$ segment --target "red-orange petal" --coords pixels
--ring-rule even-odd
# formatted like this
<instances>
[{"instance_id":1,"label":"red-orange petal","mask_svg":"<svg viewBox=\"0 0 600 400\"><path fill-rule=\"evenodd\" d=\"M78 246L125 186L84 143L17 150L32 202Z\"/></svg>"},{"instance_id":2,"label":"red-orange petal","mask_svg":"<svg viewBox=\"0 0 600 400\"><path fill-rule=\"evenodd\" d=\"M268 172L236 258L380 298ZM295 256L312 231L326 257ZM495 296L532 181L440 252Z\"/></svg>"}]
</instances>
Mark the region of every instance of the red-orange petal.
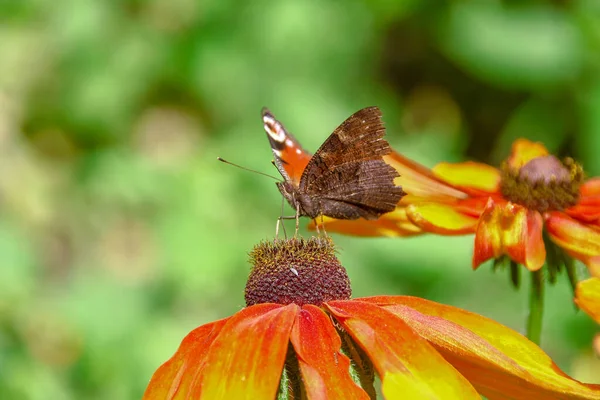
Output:
<instances>
[{"instance_id":1,"label":"red-orange petal","mask_svg":"<svg viewBox=\"0 0 600 400\"><path fill-rule=\"evenodd\" d=\"M575 295L575 300L576 304L598 323L600 324L600 278L594 277L579 282L577 285Z\"/></svg>"},{"instance_id":2,"label":"red-orange petal","mask_svg":"<svg viewBox=\"0 0 600 400\"><path fill-rule=\"evenodd\" d=\"M424 340L416 334L399 318L382 308L372 304L352 300L327 302L326 306L337 320L370 357L382 381L382 392L386 399L481 399L473 387Z\"/></svg>"},{"instance_id":3,"label":"red-orange petal","mask_svg":"<svg viewBox=\"0 0 600 400\"><path fill-rule=\"evenodd\" d=\"M540 269L544 265L546 254L542 235L543 227L543 218L537 211L529 210L521 206L510 203L499 205L490 199L486 208L480 219L476 230L473 259L472 264L474 269L484 262L492 258L497 258L504 254L508 255L514 261L525 266L532 271Z\"/></svg>"},{"instance_id":4,"label":"red-orange petal","mask_svg":"<svg viewBox=\"0 0 600 400\"><path fill-rule=\"evenodd\" d=\"M385 214L376 220L366 220L361 218L357 220L340 220L327 217L318 217L316 221L320 226L325 225L325 232L335 232L358 236L369 237L387 236L392 237L404 237L417 235L423 233L422 229L418 227L409 220L406 214L406 209L403 207L397 207L394 211ZM316 230L315 221L311 221L307 227L311 230Z\"/></svg>"},{"instance_id":5,"label":"red-orange petal","mask_svg":"<svg viewBox=\"0 0 600 400\"><path fill-rule=\"evenodd\" d=\"M228 319L224 319L198 327L190 332L183 340L176 353L167 361L159 367L152 377L142 399L147 400L165 400L180 399L194 396L199 397L200 393L200 387L197 377L201 376L205 366L207 354L211 344L221 331Z\"/></svg>"},{"instance_id":6,"label":"red-orange petal","mask_svg":"<svg viewBox=\"0 0 600 400\"><path fill-rule=\"evenodd\" d=\"M565 210L566 214L584 223L597 226L600 229L600 196L597 196L597 204L589 204L589 201L587 204L582 202L575 205Z\"/></svg>"},{"instance_id":7,"label":"red-orange petal","mask_svg":"<svg viewBox=\"0 0 600 400\"><path fill-rule=\"evenodd\" d=\"M230 318L211 346L206 358L206 365L200 381L202 398L211 399L229 398L234 399L273 399L277 392L289 342L290 332L299 309L294 303L286 306L272 304L259 304L243 309Z\"/></svg>"},{"instance_id":8,"label":"red-orange petal","mask_svg":"<svg viewBox=\"0 0 600 400\"><path fill-rule=\"evenodd\" d=\"M583 223L574 219L563 213L559 212L551 212L546 214L546 229L552 241L565 250L572 256L582 261L588 265L592 271L597 267L600 256L600 230L587 226Z\"/></svg>"},{"instance_id":9,"label":"red-orange petal","mask_svg":"<svg viewBox=\"0 0 600 400\"><path fill-rule=\"evenodd\" d=\"M308 399L369 399L368 394L354 383L349 373L350 359L340 352L341 346L341 340L328 315L318 307L306 304L299 313L292 329L290 338L298 359L299 365Z\"/></svg>"},{"instance_id":10,"label":"red-orange petal","mask_svg":"<svg viewBox=\"0 0 600 400\"><path fill-rule=\"evenodd\" d=\"M488 318L457 308L410 296L380 296L356 300L377 304L400 317L420 335L432 343L438 351L468 379L478 391L489 399L520 399L524 400L567 399L600 399L600 385L584 384L569 377L555 365L549 357L536 345L520 334Z\"/></svg>"},{"instance_id":11,"label":"red-orange petal","mask_svg":"<svg viewBox=\"0 0 600 400\"><path fill-rule=\"evenodd\" d=\"M600 228L600 178L596 178L586 181L580 188L580 197L577 204L565 210L565 213L578 220L589 224L594 225L598 228Z\"/></svg>"},{"instance_id":12,"label":"red-orange petal","mask_svg":"<svg viewBox=\"0 0 600 400\"><path fill-rule=\"evenodd\" d=\"M489 165L470 161L459 163L447 163L445 162L437 164L432 170L435 176L452 185L461 189L472 190L472 189L486 193L495 193L499 191L500 178L501 179L499 170Z\"/></svg>"},{"instance_id":13,"label":"red-orange petal","mask_svg":"<svg viewBox=\"0 0 600 400\"><path fill-rule=\"evenodd\" d=\"M517 170L519 169L530 161L536 158L548 155L548 151L542 143L538 142L533 142L527 139L520 138L513 143L511 153L507 161L508 165L513 169Z\"/></svg>"},{"instance_id":14,"label":"red-orange petal","mask_svg":"<svg viewBox=\"0 0 600 400\"><path fill-rule=\"evenodd\" d=\"M445 235L460 235L474 232L478 221L477 217L475 217L459 212L455 207L451 205L432 202L423 202L425 203L412 204L407 207L407 214L411 221L423 230L428 232Z\"/></svg>"}]
</instances>

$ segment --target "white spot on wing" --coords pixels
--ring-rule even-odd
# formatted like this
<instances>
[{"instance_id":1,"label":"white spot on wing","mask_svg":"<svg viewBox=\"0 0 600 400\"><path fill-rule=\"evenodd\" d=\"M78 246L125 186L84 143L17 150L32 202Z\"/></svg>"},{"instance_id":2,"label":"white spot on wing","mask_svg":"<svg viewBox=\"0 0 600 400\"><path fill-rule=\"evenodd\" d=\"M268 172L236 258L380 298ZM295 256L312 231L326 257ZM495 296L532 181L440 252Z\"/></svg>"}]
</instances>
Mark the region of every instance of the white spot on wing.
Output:
<instances>
[{"instance_id":1,"label":"white spot on wing","mask_svg":"<svg viewBox=\"0 0 600 400\"><path fill-rule=\"evenodd\" d=\"M297 154L301 154L303 152L298 148L296 148L296 152Z\"/></svg>"},{"instance_id":2,"label":"white spot on wing","mask_svg":"<svg viewBox=\"0 0 600 400\"><path fill-rule=\"evenodd\" d=\"M268 135L274 140L282 144L286 139L287 136L285 131L277 121L269 115L263 116L264 128Z\"/></svg>"}]
</instances>

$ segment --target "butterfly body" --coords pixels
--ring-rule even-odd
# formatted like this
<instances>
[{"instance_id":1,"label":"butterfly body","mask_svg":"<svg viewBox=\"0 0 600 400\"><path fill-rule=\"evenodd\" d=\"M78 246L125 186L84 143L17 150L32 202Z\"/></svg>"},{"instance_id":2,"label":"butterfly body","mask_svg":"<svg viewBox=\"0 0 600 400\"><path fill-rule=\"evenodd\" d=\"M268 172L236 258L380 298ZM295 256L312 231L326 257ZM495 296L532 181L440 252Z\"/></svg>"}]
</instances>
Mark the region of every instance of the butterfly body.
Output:
<instances>
[{"instance_id":1,"label":"butterfly body","mask_svg":"<svg viewBox=\"0 0 600 400\"><path fill-rule=\"evenodd\" d=\"M312 156L303 149L298 142L268 110L263 109L263 121L275 158L274 162L285 181L277 183L278 189L299 215L315 218L321 215L341 219L377 219L380 215L394 210L398 202L404 194L401 187L394 184L394 179L399 176L395 169L386 163L382 157L392 151L384 137L385 131L378 107L370 107L358 111L341 124Z\"/></svg>"}]
</instances>

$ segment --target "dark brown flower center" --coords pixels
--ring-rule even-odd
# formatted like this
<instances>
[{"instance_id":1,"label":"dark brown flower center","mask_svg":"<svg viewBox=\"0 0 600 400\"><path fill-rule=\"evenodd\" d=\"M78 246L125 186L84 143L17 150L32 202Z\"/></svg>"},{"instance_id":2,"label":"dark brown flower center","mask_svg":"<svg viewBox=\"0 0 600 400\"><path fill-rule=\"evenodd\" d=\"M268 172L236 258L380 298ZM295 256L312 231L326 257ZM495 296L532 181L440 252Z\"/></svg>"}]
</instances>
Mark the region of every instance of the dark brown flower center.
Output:
<instances>
[{"instance_id":1,"label":"dark brown flower center","mask_svg":"<svg viewBox=\"0 0 600 400\"><path fill-rule=\"evenodd\" d=\"M250 258L253 265L245 290L245 298L247 306L261 303L296 304L300 305L309 304L319 305L325 301L349 299L351 295L350 283L346 271L335 256L335 251L332 241L327 238L313 238L307 240L295 238L262 243L256 246L250 253Z\"/></svg>"},{"instance_id":2,"label":"dark brown flower center","mask_svg":"<svg viewBox=\"0 0 600 400\"><path fill-rule=\"evenodd\" d=\"M556 210L560 211L576 204L579 197L579 188L584 178L583 169L573 159L567 158L563 162L551 155L538 157L530 161L518 170L512 169L505 162L502 169L501 191L504 197L510 201L524 206L529 209L541 212Z\"/></svg>"}]
</instances>

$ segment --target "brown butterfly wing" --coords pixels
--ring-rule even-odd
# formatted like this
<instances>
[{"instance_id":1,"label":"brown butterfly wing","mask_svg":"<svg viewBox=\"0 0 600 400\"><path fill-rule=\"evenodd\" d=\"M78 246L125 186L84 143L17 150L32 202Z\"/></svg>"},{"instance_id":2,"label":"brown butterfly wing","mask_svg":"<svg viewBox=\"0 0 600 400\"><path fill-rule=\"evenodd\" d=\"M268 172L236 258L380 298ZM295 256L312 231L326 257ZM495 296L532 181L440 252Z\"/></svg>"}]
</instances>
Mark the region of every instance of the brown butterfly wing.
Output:
<instances>
[{"instance_id":1,"label":"brown butterfly wing","mask_svg":"<svg viewBox=\"0 0 600 400\"><path fill-rule=\"evenodd\" d=\"M394 178L399 176L395 169L383 161L382 157L392 151L384 138L385 128L381 119L381 111L376 107L370 107L358 111L340 125L312 157L302 175L299 189L305 195L310 197L313 203L318 203L320 213L331 217L343 219L355 219L361 217L368 219L376 219L382 214L393 210L398 202L404 194L401 187L394 185Z\"/></svg>"}]
</instances>

